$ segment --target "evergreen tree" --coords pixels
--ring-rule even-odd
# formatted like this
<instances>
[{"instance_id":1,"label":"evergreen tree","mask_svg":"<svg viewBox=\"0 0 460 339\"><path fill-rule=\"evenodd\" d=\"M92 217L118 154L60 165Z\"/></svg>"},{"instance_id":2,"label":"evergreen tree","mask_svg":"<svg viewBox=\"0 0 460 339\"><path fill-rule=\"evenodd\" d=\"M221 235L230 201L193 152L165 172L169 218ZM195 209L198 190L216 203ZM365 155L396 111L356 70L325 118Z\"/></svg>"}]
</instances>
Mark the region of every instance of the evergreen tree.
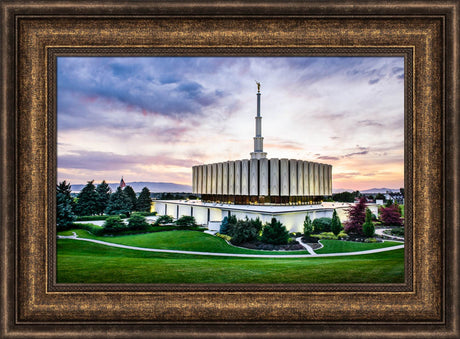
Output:
<instances>
[{"instance_id":1,"label":"evergreen tree","mask_svg":"<svg viewBox=\"0 0 460 339\"><path fill-rule=\"evenodd\" d=\"M125 194L129 199L131 203L131 207L130 212L134 211L136 208L136 203L137 201L136 194L131 186L129 186L129 185L125 187L123 191Z\"/></svg>"},{"instance_id":2,"label":"evergreen tree","mask_svg":"<svg viewBox=\"0 0 460 339\"><path fill-rule=\"evenodd\" d=\"M236 224L231 227L231 232L226 233L232 237L231 243L236 244L240 244L246 242L250 242L256 240L258 236L259 231L257 223L251 222L246 216L245 220L237 220Z\"/></svg>"},{"instance_id":3,"label":"evergreen tree","mask_svg":"<svg viewBox=\"0 0 460 339\"><path fill-rule=\"evenodd\" d=\"M363 231L362 230L362 226L365 221L366 199L365 197L362 197L358 203L348 209L348 221L345 222L345 232L349 234L353 234L362 235Z\"/></svg>"},{"instance_id":4,"label":"evergreen tree","mask_svg":"<svg viewBox=\"0 0 460 339\"><path fill-rule=\"evenodd\" d=\"M335 236L339 236L338 235L342 229L342 225L340 220L337 214L337 212L334 208L331 225L331 230L334 234Z\"/></svg>"},{"instance_id":5,"label":"evergreen tree","mask_svg":"<svg viewBox=\"0 0 460 339\"><path fill-rule=\"evenodd\" d=\"M372 222L372 214L369 208L366 208L365 221L362 227L363 233L366 237L370 237L374 235L375 228Z\"/></svg>"},{"instance_id":6,"label":"evergreen tree","mask_svg":"<svg viewBox=\"0 0 460 339\"><path fill-rule=\"evenodd\" d=\"M231 233L232 229L233 226L236 225L237 221L237 219L235 215L225 216L220 227L219 233L222 234L228 235Z\"/></svg>"},{"instance_id":7,"label":"evergreen tree","mask_svg":"<svg viewBox=\"0 0 460 339\"><path fill-rule=\"evenodd\" d=\"M75 210L77 215L93 215L97 213L97 207L98 195L95 188L94 183L93 185L94 180L88 181L86 186L82 189L78 195L78 199Z\"/></svg>"},{"instance_id":8,"label":"evergreen tree","mask_svg":"<svg viewBox=\"0 0 460 339\"><path fill-rule=\"evenodd\" d=\"M132 203L131 201L120 187L118 187L116 192L111 194L105 213L111 215L115 215L126 214L128 217L132 208Z\"/></svg>"},{"instance_id":9,"label":"evergreen tree","mask_svg":"<svg viewBox=\"0 0 460 339\"><path fill-rule=\"evenodd\" d=\"M56 208L57 212L57 216L56 221L58 229L63 230L69 228L76 219L75 215L73 211L73 203L74 205L73 199L70 194L71 192L71 185L66 183L66 181L62 181L57 187Z\"/></svg>"},{"instance_id":10,"label":"evergreen tree","mask_svg":"<svg viewBox=\"0 0 460 339\"><path fill-rule=\"evenodd\" d=\"M96 191L98 195L97 204L97 214L103 214L106 208L110 198L111 190L110 186L107 184L105 180L104 180L97 186Z\"/></svg>"},{"instance_id":11,"label":"evergreen tree","mask_svg":"<svg viewBox=\"0 0 460 339\"><path fill-rule=\"evenodd\" d=\"M308 213L307 214L305 218L303 231L304 235L305 238L308 239L312 233L313 231L313 226L312 222Z\"/></svg>"},{"instance_id":12,"label":"evergreen tree","mask_svg":"<svg viewBox=\"0 0 460 339\"><path fill-rule=\"evenodd\" d=\"M150 212L151 210L152 199L151 198L149 189L146 187L144 187L141 192L136 202L136 209L137 211L141 211Z\"/></svg>"},{"instance_id":13,"label":"evergreen tree","mask_svg":"<svg viewBox=\"0 0 460 339\"><path fill-rule=\"evenodd\" d=\"M276 220L276 218L272 218L271 223L268 223L264 226L261 238L261 241L268 244L272 244L279 245L288 243L289 233L286 228L281 222Z\"/></svg>"}]
</instances>

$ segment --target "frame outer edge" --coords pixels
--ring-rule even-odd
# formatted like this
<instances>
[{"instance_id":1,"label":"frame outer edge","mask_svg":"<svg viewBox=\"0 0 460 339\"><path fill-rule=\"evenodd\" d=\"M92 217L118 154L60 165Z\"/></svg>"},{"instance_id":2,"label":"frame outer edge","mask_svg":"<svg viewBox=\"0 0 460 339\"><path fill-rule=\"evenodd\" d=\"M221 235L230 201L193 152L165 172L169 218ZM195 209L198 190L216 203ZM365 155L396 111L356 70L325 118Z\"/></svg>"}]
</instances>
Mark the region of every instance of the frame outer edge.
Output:
<instances>
[{"instance_id":1,"label":"frame outer edge","mask_svg":"<svg viewBox=\"0 0 460 339\"><path fill-rule=\"evenodd\" d=\"M1 25L0 44L2 51L0 75L0 88L1 92L0 105L1 109L0 122L0 150L1 162L0 173L1 187L0 196L2 202L0 212L0 259L0 288L1 292L0 299L0 337L8 337L10 332L14 325L15 299L14 279L15 275L15 254L8 251L8 245L14 244L14 231L17 218L16 213L10 211L16 211L16 189L17 183L15 175L16 171L15 122L15 73L14 28L14 17L5 4L1 3Z\"/></svg>"},{"instance_id":2,"label":"frame outer edge","mask_svg":"<svg viewBox=\"0 0 460 339\"><path fill-rule=\"evenodd\" d=\"M446 49L444 71L444 84L446 92L444 98L444 109L445 115L444 119L445 151L444 157L446 162L444 167L445 179L444 184L445 218L444 223L447 231L448 224L452 221L451 230L452 234L445 232L445 245L444 254L451 253L453 259L449 262L445 259L445 289L446 327L451 330L456 338L460 338L460 264L460 253L459 249L460 239L460 182L459 178L460 170L460 138L459 134L460 126L460 66L460 3L455 1L450 12L447 16L445 31ZM445 72L449 68L452 72Z\"/></svg>"},{"instance_id":3,"label":"frame outer edge","mask_svg":"<svg viewBox=\"0 0 460 339\"><path fill-rule=\"evenodd\" d=\"M447 270L446 282L447 314L447 323L450 324L451 334L459 334L460 321L459 312L459 302L455 299L458 295L459 287L459 271L460 253L454 245L460 243L460 215L458 210L459 202L460 183L458 178L460 151L458 147L460 140L458 133L454 133L460 125L459 102L459 94L458 90L460 82L459 62L460 48L458 41L460 8L458 3L454 3L450 18L446 28L447 36L451 35L452 42L447 42L447 52L444 66L453 71L445 76L446 85L452 85L445 94L444 139L445 145L444 196L447 201L445 205L445 224L451 222L452 237L446 237L446 242L445 254L449 249L453 260L445 262ZM14 114L1 114L0 119L0 124L2 132L0 139L0 152L2 164L0 170L2 206L0 210L0 221L3 227L1 228L0 253L8 260L0 260L1 295L0 316L0 337L7 335L8 327L13 321L11 312L14 308L14 258L7 251L8 242L14 242L14 227L17 220L15 213L7 213L15 210L16 189L15 162L16 154L14 129L15 125ZM4 23L14 20L8 15L6 7L2 3L2 26L3 30L0 36L0 46L2 46L2 66L0 72L2 97L0 103L3 113L15 113L14 98L6 95L15 93L8 89L7 83L14 84L14 44L14 39ZM451 145L456 145L458 149L451 149ZM191 332L190 337L198 334Z\"/></svg>"}]
</instances>

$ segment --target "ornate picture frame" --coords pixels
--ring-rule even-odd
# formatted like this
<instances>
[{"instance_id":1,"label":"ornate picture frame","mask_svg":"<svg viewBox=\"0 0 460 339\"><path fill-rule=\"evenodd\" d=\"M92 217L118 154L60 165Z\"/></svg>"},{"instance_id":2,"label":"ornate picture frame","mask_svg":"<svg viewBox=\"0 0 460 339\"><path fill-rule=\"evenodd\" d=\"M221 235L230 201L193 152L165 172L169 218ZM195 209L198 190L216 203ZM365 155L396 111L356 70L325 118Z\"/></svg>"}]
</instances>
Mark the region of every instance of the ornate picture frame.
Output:
<instances>
[{"instance_id":1,"label":"ornate picture frame","mask_svg":"<svg viewBox=\"0 0 460 339\"><path fill-rule=\"evenodd\" d=\"M458 101L458 26L459 4L455 2L396 3L381 5L377 3L300 3L252 2L244 4L185 2L134 2L130 3L102 2L50 2L45 6L29 1L2 1L2 150L1 331L3 337L29 336L34 337L170 337L183 335L205 337L257 336L272 337L347 337L432 336L455 337L459 335L458 293L459 281L459 256L458 171L459 139L455 129L459 124ZM405 171L406 212L409 234L406 240L405 284L246 285L92 285L55 283L55 208L56 158L55 57L79 54L91 55L151 55L159 52L165 55L316 55L381 55L385 53L405 55L406 63Z\"/></svg>"}]
</instances>

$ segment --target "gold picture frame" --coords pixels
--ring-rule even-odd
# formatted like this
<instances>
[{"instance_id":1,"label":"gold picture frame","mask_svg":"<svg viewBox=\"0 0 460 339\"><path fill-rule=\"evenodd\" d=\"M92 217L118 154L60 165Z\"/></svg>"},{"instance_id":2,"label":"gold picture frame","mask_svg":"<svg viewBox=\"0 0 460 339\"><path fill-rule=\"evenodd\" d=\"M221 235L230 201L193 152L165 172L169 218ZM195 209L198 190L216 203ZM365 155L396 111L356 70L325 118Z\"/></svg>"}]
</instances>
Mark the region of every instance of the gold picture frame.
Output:
<instances>
[{"instance_id":1,"label":"gold picture frame","mask_svg":"<svg viewBox=\"0 0 460 339\"><path fill-rule=\"evenodd\" d=\"M245 4L185 2L84 3L61 1L38 5L32 1L2 1L2 141L1 334L5 337L170 337L174 336L221 337L250 336L277 337L344 337L435 336L455 337L459 335L459 206L458 173L459 138L455 128L459 124L458 103L458 25L459 5L456 1L382 4L372 2L360 4L343 3L251 2ZM111 53L122 55L404 55L406 63L405 174L407 236L405 254L406 263L405 284L256 285L69 285L55 284L55 205L56 161L55 58L61 55L106 55Z\"/></svg>"}]
</instances>

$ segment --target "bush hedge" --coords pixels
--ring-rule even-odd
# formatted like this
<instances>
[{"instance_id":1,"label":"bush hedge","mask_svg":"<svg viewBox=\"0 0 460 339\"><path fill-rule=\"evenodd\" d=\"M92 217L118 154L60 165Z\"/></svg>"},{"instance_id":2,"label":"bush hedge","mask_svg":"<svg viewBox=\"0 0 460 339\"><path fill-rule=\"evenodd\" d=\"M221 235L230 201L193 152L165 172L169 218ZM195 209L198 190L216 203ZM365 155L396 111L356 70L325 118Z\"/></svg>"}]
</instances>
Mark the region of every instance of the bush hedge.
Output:
<instances>
[{"instance_id":1,"label":"bush hedge","mask_svg":"<svg viewBox=\"0 0 460 339\"><path fill-rule=\"evenodd\" d=\"M314 219L312 224L313 224L314 233L329 232L331 232L331 226L332 220L331 218L323 217L324 218L320 218Z\"/></svg>"},{"instance_id":2,"label":"bush hedge","mask_svg":"<svg viewBox=\"0 0 460 339\"><path fill-rule=\"evenodd\" d=\"M111 216L105 220L105 222L103 226L104 230L104 233L118 233L120 232L128 229L128 226L121 220L120 216L116 215L117 216Z\"/></svg>"},{"instance_id":3,"label":"bush hedge","mask_svg":"<svg viewBox=\"0 0 460 339\"><path fill-rule=\"evenodd\" d=\"M100 236L104 234L104 229L103 227L88 223L89 224L84 224L78 223L80 224L74 224L73 227L85 230L96 236Z\"/></svg>"}]
</instances>

